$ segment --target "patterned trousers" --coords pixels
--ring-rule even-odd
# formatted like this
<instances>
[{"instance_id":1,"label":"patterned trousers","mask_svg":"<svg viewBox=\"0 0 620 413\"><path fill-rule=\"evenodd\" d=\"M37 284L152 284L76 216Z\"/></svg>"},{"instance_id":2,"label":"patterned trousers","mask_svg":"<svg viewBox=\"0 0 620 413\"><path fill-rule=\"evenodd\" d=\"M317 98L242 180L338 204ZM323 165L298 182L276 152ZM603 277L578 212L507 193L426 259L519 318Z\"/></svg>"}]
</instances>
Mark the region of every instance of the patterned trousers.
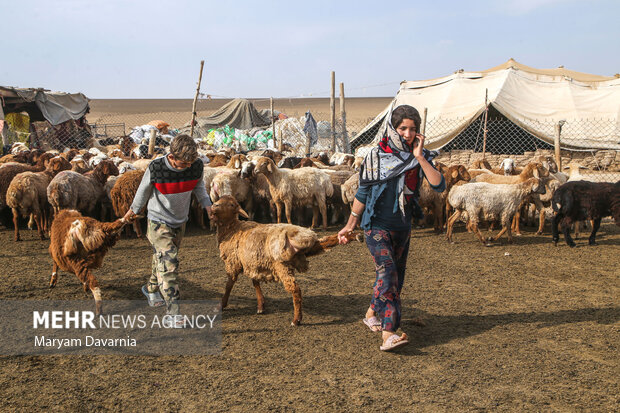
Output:
<instances>
[{"instance_id":1,"label":"patterned trousers","mask_svg":"<svg viewBox=\"0 0 620 413\"><path fill-rule=\"evenodd\" d=\"M185 224L178 228L172 228L165 224L155 222L148 220L147 238L151 243L153 248L152 267L152 273L147 288L149 292L155 292L159 290L166 303L168 314L179 314L179 302L180 295L177 280L179 263L178 258L178 252L185 229Z\"/></svg>"},{"instance_id":2,"label":"patterned trousers","mask_svg":"<svg viewBox=\"0 0 620 413\"><path fill-rule=\"evenodd\" d=\"M383 330L394 332L399 328L401 317L401 305L400 294L403 286L408 252L410 241L410 230L404 231L392 231L373 229L365 231L366 242L374 261L376 269L376 280L373 287L373 295L370 306L378 315L381 320Z\"/></svg>"}]
</instances>

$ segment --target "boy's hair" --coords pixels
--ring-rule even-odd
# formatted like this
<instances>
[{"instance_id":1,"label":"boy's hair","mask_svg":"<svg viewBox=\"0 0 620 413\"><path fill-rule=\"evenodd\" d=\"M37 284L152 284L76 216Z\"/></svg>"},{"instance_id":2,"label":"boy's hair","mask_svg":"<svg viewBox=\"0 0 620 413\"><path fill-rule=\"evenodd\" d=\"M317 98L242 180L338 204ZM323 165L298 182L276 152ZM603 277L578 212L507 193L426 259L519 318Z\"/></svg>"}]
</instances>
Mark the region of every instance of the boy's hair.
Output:
<instances>
[{"instance_id":1,"label":"boy's hair","mask_svg":"<svg viewBox=\"0 0 620 413\"><path fill-rule=\"evenodd\" d=\"M391 120L392 124L396 129L401 124L404 119L409 119L415 122L416 129L416 133L420 133L421 119L419 112L413 107L409 105L401 105L394 109L392 113Z\"/></svg>"},{"instance_id":2,"label":"boy's hair","mask_svg":"<svg viewBox=\"0 0 620 413\"><path fill-rule=\"evenodd\" d=\"M198 158L197 145L193 138L185 134L175 136L170 145L170 152L173 156L176 159L184 162L188 162L192 163Z\"/></svg>"}]
</instances>

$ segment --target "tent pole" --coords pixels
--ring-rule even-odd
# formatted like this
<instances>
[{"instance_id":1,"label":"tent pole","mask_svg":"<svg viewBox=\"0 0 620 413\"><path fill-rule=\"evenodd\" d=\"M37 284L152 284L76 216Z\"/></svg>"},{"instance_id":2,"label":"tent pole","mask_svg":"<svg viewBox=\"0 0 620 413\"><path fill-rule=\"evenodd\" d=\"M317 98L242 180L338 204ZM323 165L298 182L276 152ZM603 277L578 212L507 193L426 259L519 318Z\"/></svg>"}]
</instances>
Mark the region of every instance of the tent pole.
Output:
<instances>
[{"instance_id":1,"label":"tent pole","mask_svg":"<svg viewBox=\"0 0 620 413\"><path fill-rule=\"evenodd\" d=\"M559 171L563 170L562 169L562 164L560 148L560 143L561 131L562 127L565 122L564 120L560 120L555 126L555 131L556 133L554 137L554 147L556 162Z\"/></svg>"},{"instance_id":2,"label":"tent pole","mask_svg":"<svg viewBox=\"0 0 620 413\"><path fill-rule=\"evenodd\" d=\"M336 144L335 121L335 72L331 70L331 92L330 97L331 125L332 143L331 148L332 152L336 152Z\"/></svg>"},{"instance_id":3,"label":"tent pole","mask_svg":"<svg viewBox=\"0 0 620 413\"><path fill-rule=\"evenodd\" d=\"M197 102L200 91L201 81L203 72L204 60L201 60L200 65L200 70L196 93L193 101L192 114L190 133L190 137L193 137L194 128L196 116L196 112Z\"/></svg>"},{"instance_id":4,"label":"tent pole","mask_svg":"<svg viewBox=\"0 0 620 413\"><path fill-rule=\"evenodd\" d=\"M423 112L423 116L421 124L420 132L422 135L426 135L425 134L427 119L428 108L426 107L425 107Z\"/></svg>"},{"instance_id":5,"label":"tent pole","mask_svg":"<svg viewBox=\"0 0 620 413\"><path fill-rule=\"evenodd\" d=\"M483 146L482 159L484 160L486 156L487 131L488 109L488 89L486 89L485 94L485 109L484 120L483 141Z\"/></svg>"},{"instance_id":6,"label":"tent pole","mask_svg":"<svg viewBox=\"0 0 620 413\"><path fill-rule=\"evenodd\" d=\"M344 83L340 82L340 109L342 126L342 130L343 148L346 153L350 153L351 151L346 125L345 97L344 94Z\"/></svg>"}]
</instances>

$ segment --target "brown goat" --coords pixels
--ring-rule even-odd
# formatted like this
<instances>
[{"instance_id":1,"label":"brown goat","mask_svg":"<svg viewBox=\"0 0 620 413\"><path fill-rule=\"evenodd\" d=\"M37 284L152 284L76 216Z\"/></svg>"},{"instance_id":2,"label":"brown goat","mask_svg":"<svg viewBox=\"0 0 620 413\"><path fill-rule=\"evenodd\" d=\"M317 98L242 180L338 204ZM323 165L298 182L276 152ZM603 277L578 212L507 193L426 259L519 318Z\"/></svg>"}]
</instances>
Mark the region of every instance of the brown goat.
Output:
<instances>
[{"instance_id":1,"label":"brown goat","mask_svg":"<svg viewBox=\"0 0 620 413\"><path fill-rule=\"evenodd\" d=\"M6 193L13 178L18 174L24 172L42 172L47 166L49 159L53 158L55 155L50 153L42 154L35 165L21 164L12 163L4 165L0 168L0 209L6 206Z\"/></svg>"},{"instance_id":2,"label":"brown goat","mask_svg":"<svg viewBox=\"0 0 620 413\"><path fill-rule=\"evenodd\" d=\"M302 322L302 302L301 291L295 280L295 271L304 272L308 270L309 265L307 257L319 254L329 248L338 245L338 234L319 239L312 230L289 224L261 224L251 221L240 221L237 215L248 216L232 196L224 196L212 205L212 211L217 228L217 239L220 251L220 256L224 262L228 277L225 292L222 298L222 309L227 306L231 290L238 277L242 273L251 278L256 291L258 304L257 313L264 313L264 299L259 282L273 281L282 283L287 291L293 295L294 315L291 325L296 326ZM353 239L356 234L351 234L346 238Z\"/></svg>"},{"instance_id":3,"label":"brown goat","mask_svg":"<svg viewBox=\"0 0 620 413\"><path fill-rule=\"evenodd\" d=\"M98 283L91 270L102 267L103 259L109 248L114 246L119 236L119 232L128 221L122 218L110 223L103 223L91 218L83 216L75 210L64 210L59 212L52 224L51 230L49 251L53 260L53 267L49 287L53 288L57 282L59 269L75 274L83 285L84 291L91 291L95 300L96 314L101 314L102 308L101 292Z\"/></svg>"},{"instance_id":4,"label":"brown goat","mask_svg":"<svg viewBox=\"0 0 620 413\"><path fill-rule=\"evenodd\" d=\"M12 209L15 234L14 239L17 243L20 239L18 220L21 213L24 217L32 215L36 223L39 236L43 241L45 238L44 232L49 230L49 217L50 213L46 190L49 183L55 175L62 171L70 168L69 162L63 158L55 157L50 160L46 169L41 172L24 172L17 175L13 179L7 191L6 201L8 206Z\"/></svg>"}]
</instances>

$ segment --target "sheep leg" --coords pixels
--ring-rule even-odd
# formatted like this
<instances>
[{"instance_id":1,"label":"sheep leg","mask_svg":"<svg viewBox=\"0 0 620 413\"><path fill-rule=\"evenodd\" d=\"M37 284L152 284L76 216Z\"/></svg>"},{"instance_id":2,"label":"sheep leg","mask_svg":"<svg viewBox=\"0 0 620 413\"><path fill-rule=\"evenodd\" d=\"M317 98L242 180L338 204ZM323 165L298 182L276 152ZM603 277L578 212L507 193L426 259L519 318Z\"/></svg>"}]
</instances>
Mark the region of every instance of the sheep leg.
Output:
<instances>
[{"instance_id":1,"label":"sheep leg","mask_svg":"<svg viewBox=\"0 0 620 413\"><path fill-rule=\"evenodd\" d=\"M84 267L80 267L77 273L79 279L83 284L84 291L87 292L89 288L93 295L95 302L95 314L98 315L102 314L102 304L101 291L99 287L98 283L96 279L89 269Z\"/></svg>"},{"instance_id":2,"label":"sheep leg","mask_svg":"<svg viewBox=\"0 0 620 413\"><path fill-rule=\"evenodd\" d=\"M275 202L276 212L276 221L277 223L281 223L281 212L282 206L280 202Z\"/></svg>"},{"instance_id":3,"label":"sheep leg","mask_svg":"<svg viewBox=\"0 0 620 413\"><path fill-rule=\"evenodd\" d=\"M222 298L221 304L221 308L223 309L227 307L229 297L232 289L236 281L236 277L229 275L224 294Z\"/></svg>"},{"instance_id":4,"label":"sheep leg","mask_svg":"<svg viewBox=\"0 0 620 413\"><path fill-rule=\"evenodd\" d=\"M37 227L37 230L41 240L45 240L42 218L40 213L35 213L34 216Z\"/></svg>"},{"instance_id":5,"label":"sheep leg","mask_svg":"<svg viewBox=\"0 0 620 413\"><path fill-rule=\"evenodd\" d=\"M264 311L264 298L260 285L259 281L253 279L252 282L256 291L257 299L257 314L262 314Z\"/></svg>"},{"instance_id":6,"label":"sheep leg","mask_svg":"<svg viewBox=\"0 0 620 413\"><path fill-rule=\"evenodd\" d=\"M21 241L19 231L18 221L19 217L19 213L17 209L16 208L12 208L13 217L14 231L14 238L15 242Z\"/></svg>"},{"instance_id":7,"label":"sheep leg","mask_svg":"<svg viewBox=\"0 0 620 413\"><path fill-rule=\"evenodd\" d=\"M494 242L498 240L504 233L508 232L510 235L508 236L509 240L509 242L512 242L512 236L509 223L502 225L502 228L498 234L494 237L492 237L492 239Z\"/></svg>"},{"instance_id":8,"label":"sheep leg","mask_svg":"<svg viewBox=\"0 0 620 413\"><path fill-rule=\"evenodd\" d=\"M327 230L327 209L325 199L323 199L318 202L322 218L322 226L324 231Z\"/></svg>"},{"instance_id":9,"label":"sheep leg","mask_svg":"<svg viewBox=\"0 0 620 413\"><path fill-rule=\"evenodd\" d=\"M513 224L512 226L516 236L521 236L520 227L521 208L519 208L515 214L513 218Z\"/></svg>"},{"instance_id":10,"label":"sheep leg","mask_svg":"<svg viewBox=\"0 0 620 413\"><path fill-rule=\"evenodd\" d=\"M487 242L481 232L479 228L478 223L474 223L472 222L471 224L472 230L474 233L479 239L483 245L488 245Z\"/></svg>"},{"instance_id":11,"label":"sheep leg","mask_svg":"<svg viewBox=\"0 0 620 413\"><path fill-rule=\"evenodd\" d=\"M313 212L312 223L310 228L313 229L319 226L318 220L319 216L319 210L318 206L313 204L312 207Z\"/></svg>"},{"instance_id":12,"label":"sheep leg","mask_svg":"<svg viewBox=\"0 0 620 413\"><path fill-rule=\"evenodd\" d=\"M58 266L56 262L54 260L53 265L53 267L49 285L49 288L54 288L56 285L58 278Z\"/></svg>"},{"instance_id":13,"label":"sheep leg","mask_svg":"<svg viewBox=\"0 0 620 413\"><path fill-rule=\"evenodd\" d=\"M540 235L543 233L545 221L545 212L544 208L541 208L539 212L539 227L537 232L536 235Z\"/></svg>"},{"instance_id":14,"label":"sheep leg","mask_svg":"<svg viewBox=\"0 0 620 413\"><path fill-rule=\"evenodd\" d=\"M441 205L437 205L434 209L434 213L435 231L437 233L441 233L443 229L443 225L444 219L443 212L444 214L443 208L441 208Z\"/></svg>"},{"instance_id":15,"label":"sheep leg","mask_svg":"<svg viewBox=\"0 0 620 413\"><path fill-rule=\"evenodd\" d=\"M563 232L566 243L571 247L575 247L575 243L571 237L570 234L570 230L571 218L569 217L564 217L561 222L560 224Z\"/></svg>"},{"instance_id":16,"label":"sheep leg","mask_svg":"<svg viewBox=\"0 0 620 413\"><path fill-rule=\"evenodd\" d=\"M133 226L136 233L137 238L142 238L143 236L140 224L139 219L138 219L134 221ZM203 229L206 229L206 227L203 227ZM204 222L203 220L203 224L204 226Z\"/></svg>"},{"instance_id":17,"label":"sheep leg","mask_svg":"<svg viewBox=\"0 0 620 413\"><path fill-rule=\"evenodd\" d=\"M592 231L589 237L589 245L597 245L596 241L595 240L596 234L600 226L601 221L601 217L596 219L592 220Z\"/></svg>"},{"instance_id":18,"label":"sheep leg","mask_svg":"<svg viewBox=\"0 0 620 413\"><path fill-rule=\"evenodd\" d=\"M290 325L294 326L299 326L302 320L302 302L301 291L299 287L295 281L294 277L290 276L281 277L283 283L286 290L291 293L293 298L294 312L294 318Z\"/></svg>"},{"instance_id":19,"label":"sheep leg","mask_svg":"<svg viewBox=\"0 0 620 413\"><path fill-rule=\"evenodd\" d=\"M285 208L285 213L287 221L288 224L292 224L291 214L292 210L292 206L293 207L291 202L286 202L286 200L284 204ZM281 215L279 214L278 214L279 216Z\"/></svg>"},{"instance_id":20,"label":"sheep leg","mask_svg":"<svg viewBox=\"0 0 620 413\"><path fill-rule=\"evenodd\" d=\"M447 225L446 236L448 241L452 243L453 242L452 238L453 232L453 226L456 221L460 218L461 214L461 210L456 210L452 216L448 219Z\"/></svg>"},{"instance_id":21,"label":"sheep leg","mask_svg":"<svg viewBox=\"0 0 620 413\"><path fill-rule=\"evenodd\" d=\"M579 239L581 227L581 221L575 221L574 228L575 239Z\"/></svg>"}]
</instances>

